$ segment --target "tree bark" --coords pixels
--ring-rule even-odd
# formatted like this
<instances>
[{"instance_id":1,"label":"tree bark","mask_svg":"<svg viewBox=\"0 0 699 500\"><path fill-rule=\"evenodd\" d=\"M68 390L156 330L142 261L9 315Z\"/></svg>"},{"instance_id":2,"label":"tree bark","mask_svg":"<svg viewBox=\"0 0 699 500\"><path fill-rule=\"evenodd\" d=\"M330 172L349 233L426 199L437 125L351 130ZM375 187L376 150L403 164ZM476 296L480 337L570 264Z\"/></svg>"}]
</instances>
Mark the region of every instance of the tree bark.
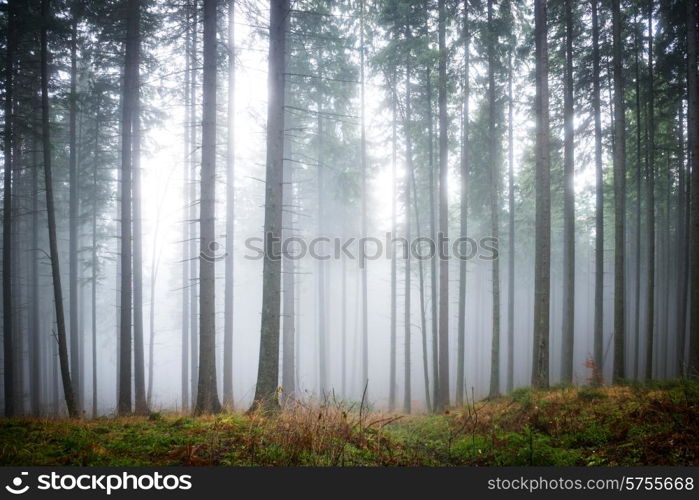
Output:
<instances>
[{"instance_id":1,"label":"tree bark","mask_svg":"<svg viewBox=\"0 0 699 500\"><path fill-rule=\"evenodd\" d=\"M447 59L446 36L446 11L445 0L438 0L438 12L439 82L438 87L439 129L439 231L437 245L440 256L439 267L439 380L438 403L434 410L439 411L446 409L450 403L449 380L449 278L448 261L443 247L448 241L448 141L447 92Z\"/></svg>"},{"instance_id":2,"label":"tree bark","mask_svg":"<svg viewBox=\"0 0 699 500\"><path fill-rule=\"evenodd\" d=\"M512 54L515 47L511 47L508 56L508 204L509 212L508 216L509 228L508 235L509 239L508 278L508 331L507 346L508 350L507 373L506 390L509 394L514 389L514 334L515 280L515 209L514 186L514 108Z\"/></svg>"},{"instance_id":3,"label":"tree bark","mask_svg":"<svg viewBox=\"0 0 699 500\"><path fill-rule=\"evenodd\" d=\"M9 0L7 6L7 17L8 15L5 72L4 132L4 164L3 187L3 330L4 392L5 417L11 417L15 416L14 346L12 281L13 268L12 247L12 157L13 135L13 79L14 73L13 64L15 45L15 0Z\"/></svg>"},{"instance_id":4,"label":"tree bark","mask_svg":"<svg viewBox=\"0 0 699 500\"><path fill-rule=\"evenodd\" d=\"M548 79L547 12L546 0L535 0L536 87L535 108L536 120L536 202L535 239L534 342L532 372L532 386L536 388L547 388L549 384L549 328L550 296L550 225L551 221L550 206L550 147Z\"/></svg>"},{"instance_id":5,"label":"tree bark","mask_svg":"<svg viewBox=\"0 0 699 500\"><path fill-rule=\"evenodd\" d=\"M367 238L367 191L366 181L367 173L366 150L365 103L365 22L364 15L365 5L364 0L360 0L360 114L360 133L361 179L361 232L362 238ZM365 399L368 399L368 384L369 380L368 367L369 362L368 353L368 289L367 262L362 248L362 252L360 257L361 277L361 290L362 312L361 324L362 342L362 356L361 360L362 374L361 381Z\"/></svg>"},{"instance_id":6,"label":"tree bark","mask_svg":"<svg viewBox=\"0 0 699 500\"><path fill-rule=\"evenodd\" d=\"M468 194L469 172L469 131L470 55L469 6L469 0L464 0L463 15L464 65L462 103L462 130L460 175L461 179L460 206L460 237L464 242L468 235ZM466 319L467 269L467 260L461 256L459 263L459 287L457 361L456 386L456 406L462 406L464 401L465 385L465 353ZM461 249L462 254L466 249L467 245L463 243Z\"/></svg>"},{"instance_id":7,"label":"tree bark","mask_svg":"<svg viewBox=\"0 0 699 500\"><path fill-rule=\"evenodd\" d=\"M71 13L73 19L71 23L70 58L69 126L69 305L70 327L69 335L70 353L70 363L73 387L79 412L80 411L81 391L80 385L81 377L80 373L79 346L80 339L79 328L78 279L78 248L79 244L78 227L78 177L76 132L77 106L77 30L76 9L72 8Z\"/></svg>"},{"instance_id":8,"label":"tree bark","mask_svg":"<svg viewBox=\"0 0 699 500\"><path fill-rule=\"evenodd\" d=\"M218 247L215 230L216 145L216 69L217 65L216 42L216 8L217 0L203 0L203 23L204 27L203 40L203 97L202 130L201 194L200 209L200 253L199 257L200 277L199 284L200 316L199 371L197 397L194 413L197 415L221 412L221 404L218 396L215 349L215 265Z\"/></svg>"},{"instance_id":9,"label":"tree bark","mask_svg":"<svg viewBox=\"0 0 699 500\"><path fill-rule=\"evenodd\" d=\"M405 114L406 166L405 187L405 237L406 243L405 264L404 297L404 394L403 411L407 414L411 413L411 336L411 253L410 249L411 235L411 220L410 213L411 199L410 180L413 173L413 167L411 131L411 87L410 80L411 76L410 59L410 53L408 53L405 72L406 84L406 97ZM410 42L410 32L407 36Z\"/></svg>"},{"instance_id":10,"label":"tree bark","mask_svg":"<svg viewBox=\"0 0 699 500\"><path fill-rule=\"evenodd\" d=\"M228 73L227 118L228 128L226 162L226 243L224 297L225 304L224 309L223 382L223 406L232 409L234 404L233 381L233 335L234 291L234 242L235 220L235 71L235 0L229 0L228 5Z\"/></svg>"},{"instance_id":11,"label":"tree bark","mask_svg":"<svg viewBox=\"0 0 699 500\"><path fill-rule=\"evenodd\" d=\"M615 203L614 208L615 234L614 293L614 361L613 376L615 383L621 380L626 376L625 363L625 222L625 132L623 65L622 56L622 33L620 7L620 0L612 0L613 49L614 118L614 179Z\"/></svg>"},{"instance_id":12,"label":"tree bark","mask_svg":"<svg viewBox=\"0 0 699 500\"><path fill-rule=\"evenodd\" d=\"M397 267L395 246L391 245L390 249L391 255L391 275L390 320L389 387L389 413L395 409L396 395L396 385L397 309ZM392 95L392 143L391 176L392 187L391 208L391 232L392 238L395 238L397 229L397 171L397 92L396 87L397 75L394 67Z\"/></svg>"},{"instance_id":13,"label":"tree bark","mask_svg":"<svg viewBox=\"0 0 699 500\"><path fill-rule=\"evenodd\" d=\"M653 43L652 0L648 2L648 27L649 31L648 52L648 119L647 123L648 131L647 169L647 212L646 217L648 248L648 289L646 309L646 348L645 379L649 380L653 378L653 360L655 337L654 333L655 325L655 265L656 253L655 230L655 132L654 109Z\"/></svg>"},{"instance_id":14,"label":"tree bark","mask_svg":"<svg viewBox=\"0 0 699 500\"><path fill-rule=\"evenodd\" d=\"M49 0L41 0L41 16L42 20L40 37L41 53L41 92L43 152L47 214L48 222L49 244L57 329L56 333L60 366L60 370L66 404L69 416L76 419L79 415L74 394L69 365L66 329L64 311L57 237L52 175L49 115L48 82L49 78L48 65L48 28L51 22Z\"/></svg>"},{"instance_id":15,"label":"tree bark","mask_svg":"<svg viewBox=\"0 0 699 500\"><path fill-rule=\"evenodd\" d=\"M499 198L500 170L499 166L500 156L499 136L496 132L495 59L495 46L497 42L497 36L493 22L493 9L492 0L488 0L488 7L488 87L489 111L489 159L490 167L489 172L491 233L495 252L499 252ZM492 333L491 356L490 388L489 397L497 397L500 391L500 279L499 258L494 258L491 263L492 291Z\"/></svg>"},{"instance_id":16,"label":"tree bark","mask_svg":"<svg viewBox=\"0 0 699 500\"><path fill-rule=\"evenodd\" d=\"M575 215L574 122L573 55L573 11L572 0L565 0L565 27L566 31L565 50L564 101L564 193L563 280L563 320L562 343L562 374L561 378L563 383L572 383L573 377L575 290Z\"/></svg>"},{"instance_id":17,"label":"tree bark","mask_svg":"<svg viewBox=\"0 0 699 500\"><path fill-rule=\"evenodd\" d=\"M284 116L286 31L290 7L289 0L271 0L270 5L270 35L268 71L267 148L265 202L265 219L264 228L265 256L263 266L263 287L260 352L254 405L272 408L278 407L277 394L279 351L281 259L279 245L282 230L284 133Z\"/></svg>"},{"instance_id":18,"label":"tree bark","mask_svg":"<svg viewBox=\"0 0 699 500\"><path fill-rule=\"evenodd\" d=\"M189 346L190 342L189 336L190 316L190 276L189 272L190 266L189 248L190 244L190 222L189 218L190 210L189 204L194 202L189 199L190 185L190 160L192 148L190 140L191 136L190 129L191 125L190 80L191 71L190 62L191 58L190 51L191 37L190 14L191 5L187 2L184 7L185 17L185 64L184 87L184 121L183 190L182 195L184 202L182 230L182 320L181 355L181 394L182 410L186 411L190 406Z\"/></svg>"},{"instance_id":19,"label":"tree bark","mask_svg":"<svg viewBox=\"0 0 699 500\"><path fill-rule=\"evenodd\" d=\"M432 411L436 410L438 403L439 377L438 344L438 283L436 258L430 258L430 265L431 316L432 378ZM431 70L426 70L426 89L428 132L429 181L429 198L430 208L429 212L430 220L430 237L433 242L437 242L437 226L435 192L436 186L435 177L436 171L434 161L434 143L432 101Z\"/></svg>"},{"instance_id":20,"label":"tree bark","mask_svg":"<svg viewBox=\"0 0 699 500\"><path fill-rule=\"evenodd\" d=\"M600 81L599 25L598 14L598 0L592 0L592 34L593 56L593 84L592 103L594 116L595 166L595 278L594 305L594 364L592 376L593 383L597 385L602 384L603 364L603 310L604 288L604 188L603 177L602 144L601 110L600 101L601 88Z\"/></svg>"},{"instance_id":21,"label":"tree bark","mask_svg":"<svg viewBox=\"0 0 699 500\"><path fill-rule=\"evenodd\" d=\"M127 34L125 47L124 79L122 100L121 187L121 249L120 344L120 359L118 405L117 411L121 415L131 414L132 408L132 297L132 164L134 97L138 91L136 71L140 0L128 0L126 18Z\"/></svg>"},{"instance_id":22,"label":"tree bark","mask_svg":"<svg viewBox=\"0 0 699 500\"><path fill-rule=\"evenodd\" d=\"M689 148L691 160L691 174L690 229L690 279L694 286L690 286L690 340L688 373L692 375L699 373L699 285L699 231L699 86L697 82L697 47L699 43L697 39L697 8L696 1L689 0L687 4L687 43L688 83L687 87L688 97L688 126Z\"/></svg>"},{"instance_id":23,"label":"tree bark","mask_svg":"<svg viewBox=\"0 0 699 500\"><path fill-rule=\"evenodd\" d=\"M146 393L145 374L144 330L143 307L143 273L142 236L141 181L142 173L140 165L141 123L140 115L141 111L140 98L140 10L138 16L138 27L136 33L136 42L134 70L134 82L132 139L132 158L133 194L132 198L133 220L133 264L133 331L135 414L144 415L149 413Z\"/></svg>"}]
</instances>

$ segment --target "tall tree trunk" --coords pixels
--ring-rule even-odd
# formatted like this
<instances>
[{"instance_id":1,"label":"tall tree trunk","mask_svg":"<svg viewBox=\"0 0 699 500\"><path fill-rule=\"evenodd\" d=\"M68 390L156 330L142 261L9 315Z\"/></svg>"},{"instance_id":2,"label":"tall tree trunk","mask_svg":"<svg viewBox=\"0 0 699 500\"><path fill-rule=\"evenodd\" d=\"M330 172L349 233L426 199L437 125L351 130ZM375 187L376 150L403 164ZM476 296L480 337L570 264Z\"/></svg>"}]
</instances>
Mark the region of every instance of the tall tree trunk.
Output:
<instances>
[{"instance_id":1,"label":"tall tree trunk","mask_svg":"<svg viewBox=\"0 0 699 500\"><path fill-rule=\"evenodd\" d=\"M434 139L433 126L431 72L428 68L426 75L426 88L428 135L429 177L429 198L430 208L429 212L430 220L430 237L433 242L437 242L437 226L435 193L436 185L435 179L436 171L434 161ZM433 382L432 401L432 410L436 411L438 404L439 377L438 340L438 301L437 299L438 287L436 258L430 258L431 322L432 356L432 378Z\"/></svg>"},{"instance_id":2,"label":"tall tree trunk","mask_svg":"<svg viewBox=\"0 0 699 500\"><path fill-rule=\"evenodd\" d=\"M595 278L594 305L594 366L592 375L593 383L598 385L602 383L603 367L603 310L604 288L604 191L602 153L602 137L600 96L601 92L600 77L599 29L598 10L598 0L592 0L592 34L593 56L593 86L592 103L594 116L595 166Z\"/></svg>"},{"instance_id":3,"label":"tall tree trunk","mask_svg":"<svg viewBox=\"0 0 699 500\"><path fill-rule=\"evenodd\" d=\"M51 151L49 116L48 82L49 78L48 67L48 28L51 23L49 0L41 0L41 16L42 20L40 37L41 51L41 92L43 153L49 240L50 256L57 327L56 337L57 337L61 376L66 404L70 418L76 418L79 414L75 399L69 366L68 352L59 260L52 178Z\"/></svg>"},{"instance_id":4,"label":"tall tree trunk","mask_svg":"<svg viewBox=\"0 0 699 500\"><path fill-rule=\"evenodd\" d=\"M149 413L147 401L145 381L144 323L143 314L143 271L142 234L141 184L140 149L141 139L140 120L140 73L139 69L140 59L140 26L136 34L138 38L135 55L136 59L134 70L134 84L135 94L133 98L132 152L133 202L133 307L134 384L135 400L135 412L140 415ZM140 25L140 12L138 22Z\"/></svg>"},{"instance_id":5,"label":"tall tree trunk","mask_svg":"<svg viewBox=\"0 0 699 500\"><path fill-rule=\"evenodd\" d=\"M189 220L189 286L190 295L189 300L190 307L189 318L190 345L189 349L190 359L190 397L193 408L197 399L198 378L199 370L198 366L199 350L199 300L198 293L199 275L198 257L199 251L197 245L199 236L197 223L200 219L200 205L196 202L199 200L197 168L198 134L199 125L197 111L197 76L199 64L198 55L198 12L199 0L193 0L192 21L192 50L190 56L190 121L189 125L190 135L190 147Z\"/></svg>"},{"instance_id":6,"label":"tall tree trunk","mask_svg":"<svg viewBox=\"0 0 699 500\"><path fill-rule=\"evenodd\" d=\"M642 148L641 141L640 69L639 65L640 36L636 28L635 33L635 94L636 144L636 169L635 240L636 251L635 256L635 284L634 333L635 337L634 348L634 379L638 379L640 375L640 321L641 313L640 309L641 257L641 192L642 176L641 153Z\"/></svg>"},{"instance_id":7,"label":"tall tree trunk","mask_svg":"<svg viewBox=\"0 0 699 500\"><path fill-rule=\"evenodd\" d=\"M278 406L277 395L279 352L281 257L278 249L282 233L284 130L285 60L286 42L285 35L290 7L289 0L270 1L270 32L268 72L267 147L265 201L265 221L264 225L265 255L263 266L263 287L260 353L254 404L274 408Z\"/></svg>"},{"instance_id":8,"label":"tall tree trunk","mask_svg":"<svg viewBox=\"0 0 699 500\"><path fill-rule=\"evenodd\" d=\"M92 359L92 417L96 419L98 410L98 386L97 363L97 289L98 271L97 267L98 263L97 254L97 217L98 205L97 200L98 178L98 170L101 158L101 138L100 134L101 130L101 94L98 94L96 108L95 131L95 144L93 174L92 184L91 225L92 240L91 245L91 336L92 351L91 353Z\"/></svg>"},{"instance_id":9,"label":"tall tree trunk","mask_svg":"<svg viewBox=\"0 0 699 500\"><path fill-rule=\"evenodd\" d=\"M647 211L646 218L647 222L648 256L648 289L646 309L646 349L645 380L653 379L653 366L655 315L655 257L656 253L655 230L655 145L654 96L653 53L653 37L652 0L648 2L648 27L649 31L648 52L648 119L647 123L648 131L647 170Z\"/></svg>"},{"instance_id":10,"label":"tall tree trunk","mask_svg":"<svg viewBox=\"0 0 699 500\"><path fill-rule=\"evenodd\" d=\"M438 252L440 256L439 266L440 270L439 275L439 380L438 403L435 408L436 411L446 409L450 403L449 380L449 275L448 263L443 246L447 244L448 238L448 132L447 101L447 59L446 36L446 9L445 0L439 0L438 5L439 80L438 91L439 123L439 225L439 233L437 242Z\"/></svg>"},{"instance_id":11,"label":"tall tree trunk","mask_svg":"<svg viewBox=\"0 0 699 500\"><path fill-rule=\"evenodd\" d=\"M118 396L118 414L123 415L131 413L132 407L132 243L132 154L135 96L138 91L136 70L138 62L138 35L140 0L129 0L127 5L126 20L127 33L125 47L124 79L122 100L121 187L121 246L120 349L119 389Z\"/></svg>"},{"instance_id":12,"label":"tall tree trunk","mask_svg":"<svg viewBox=\"0 0 699 500\"><path fill-rule=\"evenodd\" d=\"M200 325L199 370L197 398L194 413L198 415L221 412L221 406L218 395L215 348L215 264L218 245L216 241L215 224L216 149L216 69L217 65L216 36L216 8L217 0L204 0L203 25L204 23L203 46L204 61L203 70L202 154L201 175L200 227L200 255L198 260L200 269L199 291L200 303Z\"/></svg>"},{"instance_id":13,"label":"tall tree trunk","mask_svg":"<svg viewBox=\"0 0 699 500\"><path fill-rule=\"evenodd\" d=\"M677 220L677 296L676 300L677 304L677 334L676 357L678 376L682 377L686 375L685 354L687 319L687 303L688 281L687 264L688 250L687 213L686 209L687 199L687 175L685 163L684 127L683 104L683 98L679 99L679 123L678 144L680 152L678 166L678 197Z\"/></svg>"},{"instance_id":14,"label":"tall tree trunk","mask_svg":"<svg viewBox=\"0 0 699 500\"><path fill-rule=\"evenodd\" d=\"M548 69L547 18L547 6L545 0L535 0L536 85L535 109L536 117L536 198L535 209L536 213L535 228L534 317L534 341L532 371L532 385L536 388L547 388L549 384L549 328L550 294L550 175Z\"/></svg>"},{"instance_id":15,"label":"tall tree trunk","mask_svg":"<svg viewBox=\"0 0 699 500\"><path fill-rule=\"evenodd\" d=\"M405 191L405 238L406 242L405 263L404 298L404 394L403 411L407 414L411 413L411 404L412 400L411 389L411 301L411 252L409 247L411 240L411 219L410 215L411 199L410 181L413 174L412 142L411 137L411 87L410 80L411 76L410 59L410 53L408 53L406 67L406 94L405 117L406 162ZM410 32L406 37L410 43Z\"/></svg>"},{"instance_id":16,"label":"tall tree trunk","mask_svg":"<svg viewBox=\"0 0 699 500\"><path fill-rule=\"evenodd\" d=\"M688 73L687 85L688 101L688 127L689 149L691 161L690 212L689 216L690 220L689 271L691 283L689 304L690 316L690 329L688 374L693 375L699 373L699 208L699 86L697 82L697 48L699 44L697 37L697 8L696 1L690 0L687 3L687 51Z\"/></svg>"},{"instance_id":17,"label":"tall tree trunk","mask_svg":"<svg viewBox=\"0 0 699 500\"><path fill-rule=\"evenodd\" d=\"M70 83L69 106L69 301L70 329L69 333L70 351L70 362L73 387L79 412L81 399L79 349L80 336L79 331L78 274L78 202L78 176L76 131L77 103L77 28L76 9L71 9L72 20L71 25L70 56Z\"/></svg>"},{"instance_id":18,"label":"tall tree trunk","mask_svg":"<svg viewBox=\"0 0 699 500\"><path fill-rule=\"evenodd\" d=\"M320 258L316 261L317 269L317 315L318 365L318 377L319 396L322 400L328 392L327 378L327 357L328 353L327 342L326 295L326 268L324 259ZM317 213L318 235L321 239L325 237L325 226L324 222L326 217L325 210L325 182L324 133L322 91L317 89L317 107L317 184L318 198ZM323 244L321 240L321 256L324 252ZM318 60L322 61L322 51L318 56Z\"/></svg>"},{"instance_id":19,"label":"tall tree trunk","mask_svg":"<svg viewBox=\"0 0 699 500\"><path fill-rule=\"evenodd\" d=\"M224 310L223 395L223 406L232 409L234 404L233 389L233 324L234 302L234 241L235 217L235 117L235 0L229 0L228 7L228 73L227 118L228 127L226 163L226 244L224 298L225 303Z\"/></svg>"},{"instance_id":20,"label":"tall tree trunk","mask_svg":"<svg viewBox=\"0 0 699 500\"><path fill-rule=\"evenodd\" d=\"M419 278L419 292L421 325L421 337L423 365L423 371L425 398L426 407L428 412L432 412L432 401L430 395L429 363L428 359L427 336L427 322L426 317L425 294L424 265L422 258L418 258ZM420 221L420 209L418 201L417 186L414 169L411 169L411 176L413 196L412 197L415 214L416 232L418 238L422 237Z\"/></svg>"},{"instance_id":21,"label":"tall tree trunk","mask_svg":"<svg viewBox=\"0 0 699 500\"><path fill-rule=\"evenodd\" d=\"M283 357L282 366L282 384L285 400L290 397L295 397L296 391L296 362L295 358L296 352L296 334L295 323L296 319L295 302L295 276L296 268L294 259L284 255L283 260L282 290L283 340L282 353ZM288 167L284 169L283 199L287 201L286 206L294 206L293 169ZM294 236L294 227L293 214L289 208L282 213L282 232L286 238ZM288 139L285 143L285 148L290 145Z\"/></svg>"},{"instance_id":22,"label":"tall tree trunk","mask_svg":"<svg viewBox=\"0 0 699 500\"><path fill-rule=\"evenodd\" d=\"M563 383L571 383L573 378L574 334L575 291L575 235L574 136L573 55L573 11L572 0L565 0L565 27L566 31L565 50L564 103L564 193L563 280L563 320L562 343L562 374L561 378Z\"/></svg>"},{"instance_id":23,"label":"tall tree trunk","mask_svg":"<svg viewBox=\"0 0 699 500\"><path fill-rule=\"evenodd\" d=\"M514 317L515 295L515 211L514 184L514 108L512 55L514 48L513 46L508 53L508 206L509 210L508 219L509 224L508 239L509 246L508 251L509 255L508 264L508 334L507 345L508 351L506 392L510 393L514 387Z\"/></svg>"},{"instance_id":24,"label":"tall tree trunk","mask_svg":"<svg viewBox=\"0 0 699 500\"><path fill-rule=\"evenodd\" d=\"M12 172L13 118L13 64L15 45L15 0L8 0L7 9L7 34L5 72L4 133L3 215L3 346L4 376L4 394L5 416L11 417L15 416L14 346L12 284L12 211Z\"/></svg>"},{"instance_id":25,"label":"tall tree trunk","mask_svg":"<svg viewBox=\"0 0 699 500\"><path fill-rule=\"evenodd\" d=\"M389 377L389 413L395 409L396 395L396 359L397 355L396 351L397 325L397 267L395 246L391 245L390 249L391 267L390 328L390 337L389 368L390 372ZM397 163L397 98L396 91L397 77L395 68L394 66L393 77L392 102L392 148L391 179L392 185L391 202L391 235L395 239L397 228L397 179L396 175Z\"/></svg>"},{"instance_id":26,"label":"tall tree trunk","mask_svg":"<svg viewBox=\"0 0 699 500\"><path fill-rule=\"evenodd\" d=\"M469 172L469 132L470 58L470 37L468 11L469 0L464 0L463 27L464 51L464 65L462 103L462 115L461 161L460 170L461 183L460 202L460 238L465 242L468 235L468 194ZM462 406L464 401L465 385L465 353L466 319L467 269L467 261L462 254L459 263L459 293L457 359L456 388L456 406ZM463 243L460 251L464 253L467 248L467 244Z\"/></svg>"},{"instance_id":27,"label":"tall tree trunk","mask_svg":"<svg viewBox=\"0 0 699 500\"><path fill-rule=\"evenodd\" d=\"M32 150L31 187L31 223L30 274L29 319L33 350L31 360L32 364L31 393L33 415L41 415L43 379L46 370L44 362L44 336L41 332L40 317L40 307L41 295L39 285L39 262L38 258L39 238L39 185L38 181L39 173L38 150L38 142L36 134L32 134L31 146Z\"/></svg>"},{"instance_id":28,"label":"tall tree trunk","mask_svg":"<svg viewBox=\"0 0 699 500\"><path fill-rule=\"evenodd\" d=\"M496 130L495 62L495 46L498 40L493 21L493 12L492 0L488 0L488 7L488 88L489 110L489 158L490 166L489 170L491 233L495 252L499 252L499 196L500 174L499 162L500 158L500 147ZM492 288L492 336L490 386L489 394L492 398L500 394L500 279L499 258L494 258L491 264Z\"/></svg>"},{"instance_id":29,"label":"tall tree trunk","mask_svg":"<svg viewBox=\"0 0 699 500\"><path fill-rule=\"evenodd\" d=\"M625 363L625 225L625 131L623 67L622 52L622 33L620 7L620 0L612 0L613 49L614 116L614 175L615 207L614 211L615 229L614 295L614 362L613 375L614 381L619 381L626 376Z\"/></svg>"},{"instance_id":30,"label":"tall tree trunk","mask_svg":"<svg viewBox=\"0 0 699 500\"><path fill-rule=\"evenodd\" d=\"M367 189L366 182L367 172L366 149L365 104L365 25L364 13L365 7L364 0L360 0L360 114L360 133L361 179L361 232L362 238L367 238ZM362 376L361 382L365 398L368 398L368 384L369 380L368 369L368 288L367 263L362 245L362 252L360 257L361 277L361 290L362 312L361 324L362 344L361 372Z\"/></svg>"},{"instance_id":31,"label":"tall tree trunk","mask_svg":"<svg viewBox=\"0 0 699 500\"><path fill-rule=\"evenodd\" d=\"M190 406L189 356L190 296L190 258L189 254L190 238L190 224L189 215L191 211L189 204L194 202L189 199L190 165L192 152L190 127L192 126L191 119L190 86L191 65L190 47L191 37L190 14L191 6L188 1L185 5L185 47L184 104L184 132L183 179L183 191L182 196L185 203L184 208L182 228L182 308L181 367L181 390L182 410L186 411Z\"/></svg>"}]
</instances>

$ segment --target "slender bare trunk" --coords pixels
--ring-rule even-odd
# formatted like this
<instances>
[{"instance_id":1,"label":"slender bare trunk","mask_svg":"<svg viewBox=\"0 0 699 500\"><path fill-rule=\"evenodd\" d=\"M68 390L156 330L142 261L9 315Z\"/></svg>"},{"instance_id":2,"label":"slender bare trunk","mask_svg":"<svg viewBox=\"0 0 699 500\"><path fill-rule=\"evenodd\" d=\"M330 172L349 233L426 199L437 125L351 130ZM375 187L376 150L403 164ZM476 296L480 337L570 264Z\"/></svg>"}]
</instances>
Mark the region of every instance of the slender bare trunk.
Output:
<instances>
[{"instance_id":1,"label":"slender bare trunk","mask_svg":"<svg viewBox=\"0 0 699 500\"><path fill-rule=\"evenodd\" d=\"M443 410L450 405L449 378L449 270L444 248L448 240L448 128L447 105L447 59L446 36L446 9L445 0L439 0L438 4L439 74L438 96L439 114L439 216L439 232L437 244L440 258L439 266L440 270L439 275L439 382L438 403L434 410Z\"/></svg>"},{"instance_id":2,"label":"slender bare trunk","mask_svg":"<svg viewBox=\"0 0 699 500\"><path fill-rule=\"evenodd\" d=\"M270 1L270 35L268 71L267 149L264 234L265 248L265 255L263 267L263 288L260 353L254 404L273 408L278 406L277 395L279 352L281 258L279 244L282 234L284 131L285 62L286 41L285 33L288 22L290 5L289 0Z\"/></svg>"},{"instance_id":3,"label":"slender bare trunk","mask_svg":"<svg viewBox=\"0 0 699 500\"><path fill-rule=\"evenodd\" d=\"M61 376L66 404L69 416L74 419L79 416L74 394L69 365L65 319L63 307L63 299L58 249L52 175L49 112L48 83L49 78L48 65L48 28L51 23L50 14L50 0L41 0L41 16L42 20L40 37L41 53L41 83L42 131L46 202L48 225L50 256L57 328L56 334Z\"/></svg>"},{"instance_id":4,"label":"slender bare trunk","mask_svg":"<svg viewBox=\"0 0 699 500\"><path fill-rule=\"evenodd\" d=\"M620 0L612 0L613 46L614 117L614 169L615 207L614 211L615 225L614 299L614 362L613 375L614 381L619 381L626 376L625 363L625 256L625 125L623 69L622 52L622 34L620 4Z\"/></svg>"},{"instance_id":5,"label":"slender bare trunk","mask_svg":"<svg viewBox=\"0 0 699 500\"><path fill-rule=\"evenodd\" d=\"M566 29L565 52L564 101L564 127L565 131L564 148L564 227L563 244L564 248L563 269L563 320L562 343L562 382L571 383L573 379L575 288L575 205L574 132L573 43L573 11L572 0L565 0L565 25Z\"/></svg>"},{"instance_id":6,"label":"slender bare trunk","mask_svg":"<svg viewBox=\"0 0 699 500\"><path fill-rule=\"evenodd\" d=\"M535 111L536 115L536 202L535 239L534 342L532 372L532 385L536 388L547 388L549 384L549 323L550 301L550 182L549 121L547 15L546 0L535 0L536 83Z\"/></svg>"},{"instance_id":7,"label":"slender bare trunk","mask_svg":"<svg viewBox=\"0 0 699 500\"><path fill-rule=\"evenodd\" d=\"M233 384L233 324L234 302L234 241L235 219L235 62L235 0L229 0L228 7L228 73L227 118L228 128L226 162L226 241L224 297L225 304L224 309L223 382L223 405L228 408L233 408L234 401Z\"/></svg>"}]
</instances>

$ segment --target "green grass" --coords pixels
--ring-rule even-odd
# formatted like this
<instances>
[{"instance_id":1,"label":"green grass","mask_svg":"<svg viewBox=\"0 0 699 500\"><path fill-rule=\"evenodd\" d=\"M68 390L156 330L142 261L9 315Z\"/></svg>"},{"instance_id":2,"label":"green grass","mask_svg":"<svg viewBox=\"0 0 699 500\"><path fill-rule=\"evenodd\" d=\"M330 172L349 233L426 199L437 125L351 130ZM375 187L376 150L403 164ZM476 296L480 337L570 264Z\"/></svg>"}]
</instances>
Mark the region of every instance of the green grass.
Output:
<instances>
[{"instance_id":1,"label":"green grass","mask_svg":"<svg viewBox=\"0 0 699 500\"><path fill-rule=\"evenodd\" d=\"M699 465L699 382L680 380L647 385L629 384L612 387L563 387L542 392L519 388L509 396L473 404L438 415L406 415L359 412L339 404L321 406L299 402L279 414L230 414L197 418L182 415L154 414L149 417L103 418L92 420L42 419L0 419L0 465L53 465L130 466L134 465L315 466L578 465Z\"/></svg>"}]
</instances>

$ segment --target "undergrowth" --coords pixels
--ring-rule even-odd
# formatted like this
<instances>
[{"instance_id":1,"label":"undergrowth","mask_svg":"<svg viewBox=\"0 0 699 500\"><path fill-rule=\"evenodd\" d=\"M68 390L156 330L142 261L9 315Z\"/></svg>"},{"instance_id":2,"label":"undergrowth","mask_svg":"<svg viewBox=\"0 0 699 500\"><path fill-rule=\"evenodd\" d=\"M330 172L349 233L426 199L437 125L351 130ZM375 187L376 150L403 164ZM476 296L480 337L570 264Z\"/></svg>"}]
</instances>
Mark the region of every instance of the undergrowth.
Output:
<instances>
[{"instance_id":1,"label":"undergrowth","mask_svg":"<svg viewBox=\"0 0 699 500\"><path fill-rule=\"evenodd\" d=\"M197 418L171 414L154 414L149 417L108 418L81 420L24 418L0 420L0 465L127 465L323 466L564 465L699 465L699 382L678 380L646 385L631 384L608 387L564 387L548 391L516 390L511 395L487 401L473 402L440 415L406 415L371 412L362 406L333 402L322 404L300 401L289 402L283 411L272 415L258 411L243 415L234 413Z\"/></svg>"}]
</instances>

